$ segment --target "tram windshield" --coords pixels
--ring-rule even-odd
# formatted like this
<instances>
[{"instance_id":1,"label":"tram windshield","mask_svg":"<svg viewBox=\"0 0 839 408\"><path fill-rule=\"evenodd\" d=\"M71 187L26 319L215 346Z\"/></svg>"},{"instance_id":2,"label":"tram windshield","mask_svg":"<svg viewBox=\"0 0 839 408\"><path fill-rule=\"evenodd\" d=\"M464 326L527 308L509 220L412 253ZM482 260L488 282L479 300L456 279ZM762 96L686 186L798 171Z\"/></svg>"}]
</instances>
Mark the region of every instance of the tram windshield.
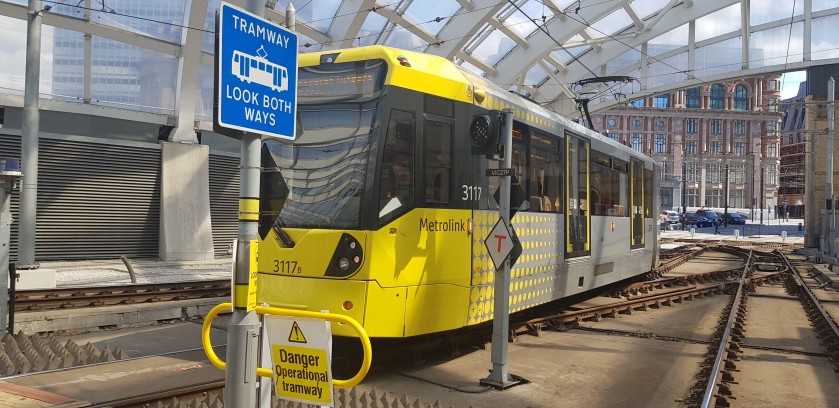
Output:
<instances>
[{"instance_id":1,"label":"tram windshield","mask_svg":"<svg viewBox=\"0 0 839 408\"><path fill-rule=\"evenodd\" d=\"M293 144L277 140L266 140L263 145L263 173L261 189L261 213L272 213L278 227L312 228L358 229L365 185L373 171L368 168L376 146L374 126L379 98L382 92L386 66L382 60L320 65L299 69L297 137Z\"/></svg>"}]
</instances>

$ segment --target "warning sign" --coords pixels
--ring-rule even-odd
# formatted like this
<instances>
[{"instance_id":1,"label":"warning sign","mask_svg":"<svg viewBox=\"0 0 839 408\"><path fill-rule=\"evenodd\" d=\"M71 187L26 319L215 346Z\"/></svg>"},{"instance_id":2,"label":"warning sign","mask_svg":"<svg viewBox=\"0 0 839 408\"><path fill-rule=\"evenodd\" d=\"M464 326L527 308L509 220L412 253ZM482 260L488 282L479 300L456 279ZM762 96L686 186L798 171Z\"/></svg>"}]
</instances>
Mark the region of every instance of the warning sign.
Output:
<instances>
[{"instance_id":1,"label":"warning sign","mask_svg":"<svg viewBox=\"0 0 839 408\"><path fill-rule=\"evenodd\" d=\"M331 368L331 331L330 324L323 320L284 317L267 315L265 320L271 351L276 396L284 400L317 404L323 406L333 406L333 398Z\"/></svg>"},{"instance_id":2,"label":"warning sign","mask_svg":"<svg viewBox=\"0 0 839 408\"><path fill-rule=\"evenodd\" d=\"M291 332L290 332L288 340L289 342L302 343L307 343L305 337L299 327L299 326L295 320L292 326Z\"/></svg>"}]
</instances>

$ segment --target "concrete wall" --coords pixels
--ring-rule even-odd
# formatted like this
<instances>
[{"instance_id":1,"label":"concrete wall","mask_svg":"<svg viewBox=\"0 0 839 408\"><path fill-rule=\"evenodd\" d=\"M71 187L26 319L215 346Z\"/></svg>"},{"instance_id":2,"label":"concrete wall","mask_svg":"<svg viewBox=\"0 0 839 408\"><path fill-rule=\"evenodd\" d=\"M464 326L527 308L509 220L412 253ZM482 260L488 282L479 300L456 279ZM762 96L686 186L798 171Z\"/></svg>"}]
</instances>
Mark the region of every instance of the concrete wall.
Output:
<instances>
[{"instance_id":1,"label":"concrete wall","mask_svg":"<svg viewBox=\"0 0 839 408\"><path fill-rule=\"evenodd\" d=\"M175 261L214 260L210 210L209 187L209 147L202 145L171 143L162 143L162 150L160 237L159 255L161 260Z\"/></svg>"},{"instance_id":2,"label":"concrete wall","mask_svg":"<svg viewBox=\"0 0 839 408\"><path fill-rule=\"evenodd\" d=\"M805 100L807 104L805 123L807 144L806 163L807 175L805 183L805 191L807 197L805 219L805 247L812 248L820 247L826 201L829 195L826 190L827 164L828 151L827 146L829 136L825 130L828 128L826 99L808 96ZM839 150L838 127L834 133L834 148L832 154L834 159L833 180L833 188L835 196L839 199Z\"/></svg>"}]
</instances>

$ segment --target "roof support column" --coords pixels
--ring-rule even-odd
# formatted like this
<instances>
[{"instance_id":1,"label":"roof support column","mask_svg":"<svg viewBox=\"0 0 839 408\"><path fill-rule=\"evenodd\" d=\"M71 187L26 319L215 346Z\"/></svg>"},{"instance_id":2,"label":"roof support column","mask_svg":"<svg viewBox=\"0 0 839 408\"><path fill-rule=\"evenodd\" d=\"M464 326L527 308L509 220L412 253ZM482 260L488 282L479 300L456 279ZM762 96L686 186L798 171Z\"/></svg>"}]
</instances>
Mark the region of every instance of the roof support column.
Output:
<instances>
[{"instance_id":1,"label":"roof support column","mask_svg":"<svg viewBox=\"0 0 839 408\"><path fill-rule=\"evenodd\" d=\"M696 27L696 23L694 19L688 23L689 32L688 30L688 51L687 78L695 78L696 66L696 45L695 41Z\"/></svg>"},{"instance_id":2,"label":"roof support column","mask_svg":"<svg viewBox=\"0 0 839 408\"><path fill-rule=\"evenodd\" d=\"M178 82L176 87L175 104L176 127L168 139L175 142L198 143L195 131L195 120L196 102L199 86L199 72L203 31L184 28L182 35L182 44L178 64ZM184 27L203 27L208 7L207 1L193 0L189 2L189 12L184 23Z\"/></svg>"},{"instance_id":3,"label":"roof support column","mask_svg":"<svg viewBox=\"0 0 839 408\"><path fill-rule=\"evenodd\" d=\"M641 46L641 54L640 79L640 90L644 92L647 88L648 82L647 74L648 76L648 67L649 63L648 54L648 43L644 42Z\"/></svg>"},{"instance_id":4,"label":"roof support column","mask_svg":"<svg viewBox=\"0 0 839 408\"><path fill-rule=\"evenodd\" d=\"M88 33L84 33L83 78L83 103L88 104L91 102L92 64L92 34ZM85 11L84 18L86 22L91 22L91 0L85 0Z\"/></svg>"},{"instance_id":5,"label":"roof support column","mask_svg":"<svg viewBox=\"0 0 839 408\"><path fill-rule=\"evenodd\" d=\"M159 256L163 261L194 261L214 259L210 213L209 180L209 146L198 144L195 128L195 114L199 85L198 81L203 30L184 29L178 68L178 79L175 98L176 127L168 138L170 143L163 143L161 147L161 158ZM206 0L190 0L189 11L184 22L184 27L203 27L208 7Z\"/></svg>"},{"instance_id":6,"label":"roof support column","mask_svg":"<svg viewBox=\"0 0 839 408\"><path fill-rule=\"evenodd\" d=\"M745 70L749 69L749 49L750 17L750 0L741 0L741 24L742 56L742 69Z\"/></svg>"},{"instance_id":7,"label":"roof support column","mask_svg":"<svg viewBox=\"0 0 839 408\"><path fill-rule=\"evenodd\" d=\"M27 16L27 31L25 73L25 86L21 144L21 154L22 186L20 194L20 206L19 210L20 224L18 240L18 253L16 265L17 269L34 269L39 267L35 260L37 197L37 187L39 163L39 134L40 130L39 91L41 59L42 5L41 0L29 0Z\"/></svg>"},{"instance_id":8,"label":"roof support column","mask_svg":"<svg viewBox=\"0 0 839 408\"><path fill-rule=\"evenodd\" d=\"M804 0L804 10L803 15L804 19L803 24L803 61L811 61L812 57L812 46L811 42L812 36L812 0Z\"/></svg>"}]
</instances>

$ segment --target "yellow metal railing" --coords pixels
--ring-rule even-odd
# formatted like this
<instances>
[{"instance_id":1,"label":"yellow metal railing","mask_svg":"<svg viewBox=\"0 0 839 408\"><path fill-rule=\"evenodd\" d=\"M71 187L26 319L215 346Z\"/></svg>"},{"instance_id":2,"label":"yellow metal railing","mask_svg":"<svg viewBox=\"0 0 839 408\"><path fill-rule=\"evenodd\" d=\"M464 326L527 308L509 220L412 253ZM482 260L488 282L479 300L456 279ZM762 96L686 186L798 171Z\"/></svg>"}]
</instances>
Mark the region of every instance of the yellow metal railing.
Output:
<instances>
[{"instance_id":1,"label":"yellow metal railing","mask_svg":"<svg viewBox=\"0 0 839 408\"><path fill-rule=\"evenodd\" d=\"M364 328L355 320L347 316L337 314L256 306L255 310L258 314L286 316L327 320L333 322L347 324L356 331L362 344L363 350L363 359L361 368L356 375L346 380L333 379L333 386L337 388L350 388L361 382L367 374L371 366L372 358L372 347L368 336ZM210 332L212 321L220 312L232 310L232 304L228 302L217 305L207 314L202 327L202 344L204 351L211 363L221 370L226 370L226 363L217 356L212 348L210 341ZM273 370L262 368L257 368L257 375L264 377L273 377Z\"/></svg>"}]
</instances>

